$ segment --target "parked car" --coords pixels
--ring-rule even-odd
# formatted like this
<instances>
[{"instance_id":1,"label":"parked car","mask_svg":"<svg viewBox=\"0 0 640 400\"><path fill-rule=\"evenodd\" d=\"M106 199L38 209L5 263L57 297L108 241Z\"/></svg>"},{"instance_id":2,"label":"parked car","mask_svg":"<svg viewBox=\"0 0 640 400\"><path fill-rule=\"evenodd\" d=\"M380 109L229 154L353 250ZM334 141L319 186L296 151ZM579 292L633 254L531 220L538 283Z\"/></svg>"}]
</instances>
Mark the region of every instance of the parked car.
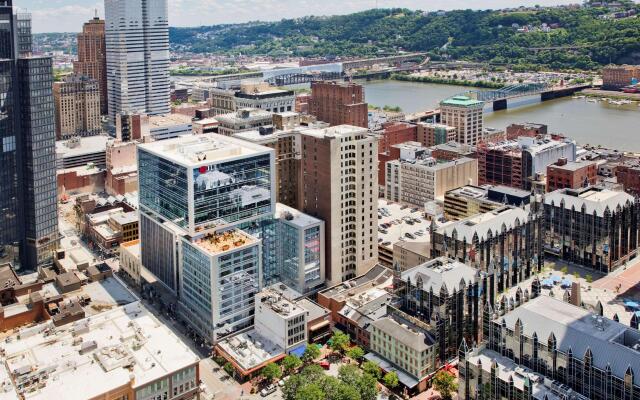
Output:
<instances>
[{"instance_id":1,"label":"parked car","mask_svg":"<svg viewBox=\"0 0 640 400\"><path fill-rule=\"evenodd\" d=\"M260 395L263 397L266 397L271 394L275 392L277 388L275 385L270 385L260 391Z\"/></svg>"}]
</instances>

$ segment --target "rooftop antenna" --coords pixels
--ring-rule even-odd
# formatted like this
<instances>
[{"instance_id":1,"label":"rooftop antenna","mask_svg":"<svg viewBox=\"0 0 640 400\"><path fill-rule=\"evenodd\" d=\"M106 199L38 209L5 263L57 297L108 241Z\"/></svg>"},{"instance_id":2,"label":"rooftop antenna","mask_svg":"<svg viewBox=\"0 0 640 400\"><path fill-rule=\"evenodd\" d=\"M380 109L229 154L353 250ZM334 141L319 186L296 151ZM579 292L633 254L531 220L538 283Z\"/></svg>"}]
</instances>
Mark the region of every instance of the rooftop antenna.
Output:
<instances>
[{"instance_id":1,"label":"rooftop antenna","mask_svg":"<svg viewBox=\"0 0 640 400\"><path fill-rule=\"evenodd\" d=\"M98 10L96 7L94 10L95 14L94 19L99 19L98 14Z\"/></svg>"}]
</instances>

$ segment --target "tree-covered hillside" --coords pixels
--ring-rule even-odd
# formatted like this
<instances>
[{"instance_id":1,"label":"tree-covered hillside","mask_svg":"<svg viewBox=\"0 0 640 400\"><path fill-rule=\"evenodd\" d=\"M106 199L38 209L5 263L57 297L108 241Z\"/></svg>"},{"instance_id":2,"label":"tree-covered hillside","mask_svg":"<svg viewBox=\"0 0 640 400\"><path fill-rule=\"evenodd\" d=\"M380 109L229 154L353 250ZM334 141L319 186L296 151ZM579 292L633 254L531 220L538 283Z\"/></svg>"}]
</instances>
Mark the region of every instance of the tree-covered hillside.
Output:
<instances>
[{"instance_id":1,"label":"tree-covered hillside","mask_svg":"<svg viewBox=\"0 0 640 400\"><path fill-rule=\"evenodd\" d=\"M633 16L614 18L612 10L601 8L543 8L518 11L480 11L464 10L441 13L426 13L404 9L379 9L341 16L286 19L276 22L253 23L191 28L170 28L173 49L217 53L313 56L368 56L406 51L429 51L435 58L447 55L454 58L556 68L594 68L607 63L640 62L640 18ZM640 11L640 6L628 4L626 10Z\"/></svg>"}]
</instances>

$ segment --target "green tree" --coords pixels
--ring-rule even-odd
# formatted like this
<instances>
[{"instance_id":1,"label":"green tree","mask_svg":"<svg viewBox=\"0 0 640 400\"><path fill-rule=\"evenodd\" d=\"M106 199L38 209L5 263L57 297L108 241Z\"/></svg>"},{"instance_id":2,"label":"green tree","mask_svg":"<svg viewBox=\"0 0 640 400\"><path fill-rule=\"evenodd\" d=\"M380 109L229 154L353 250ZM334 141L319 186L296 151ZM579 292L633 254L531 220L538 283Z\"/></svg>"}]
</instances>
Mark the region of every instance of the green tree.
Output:
<instances>
[{"instance_id":1,"label":"green tree","mask_svg":"<svg viewBox=\"0 0 640 400\"><path fill-rule=\"evenodd\" d=\"M397 373L394 371L390 371L384 375L383 380L384 384L389 388L394 389L399 385L399 379Z\"/></svg>"},{"instance_id":2,"label":"green tree","mask_svg":"<svg viewBox=\"0 0 640 400\"><path fill-rule=\"evenodd\" d=\"M380 368L375 362L371 361L367 361L363 363L362 368L365 374L368 374L373 377L377 380L381 378L381 372Z\"/></svg>"},{"instance_id":3,"label":"green tree","mask_svg":"<svg viewBox=\"0 0 640 400\"><path fill-rule=\"evenodd\" d=\"M434 377L432 381L433 387L439 392L443 399L448 400L452 398L452 394L457 391L457 384L455 381L455 377L446 371L440 370Z\"/></svg>"},{"instance_id":4,"label":"green tree","mask_svg":"<svg viewBox=\"0 0 640 400\"><path fill-rule=\"evenodd\" d=\"M376 400L379 390L377 382L377 378L367 373L364 373L358 383L358 388L362 400Z\"/></svg>"},{"instance_id":5,"label":"green tree","mask_svg":"<svg viewBox=\"0 0 640 400\"><path fill-rule=\"evenodd\" d=\"M568 272L568 268L567 266L563 266L561 269L561 271L563 274L567 274Z\"/></svg>"},{"instance_id":6,"label":"green tree","mask_svg":"<svg viewBox=\"0 0 640 400\"><path fill-rule=\"evenodd\" d=\"M326 400L325 392L322 389L318 384L313 383L311 384L302 386L298 391L295 396L295 400Z\"/></svg>"},{"instance_id":7,"label":"green tree","mask_svg":"<svg viewBox=\"0 0 640 400\"><path fill-rule=\"evenodd\" d=\"M302 361L306 363L312 362L313 360L317 359L320 355L320 351L316 345L314 344L309 344L306 348L302 356Z\"/></svg>"},{"instance_id":8,"label":"green tree","mask_svg":"<svg viewBox=\"0 0 640 400\"><path fill-rule=\"evenodd\" d=\"M294 355L288 355L283 359L282 364L282 366L287 374L291 374L291 373L302 365L302 361L301 360L298 356Z\"/></svg>"},{"instance_id":9,"label":"green tree","mask_svg":"<svg viewBox=\"0 0 640 400\"><path fill-rule=\"evenodd\" d=\"M345 383L340 380L333 377L328 376L323 380L322 387L324 391L327 400L362 400L359 392L355 386L351 386Z\"/></svg>"},{"instance_id":10,"label":"green tree","mask_svg":"<svg viewBox=\"0 0 640 400\"><path fill-rule=\"evenodd\" d=\"M586 282L590 284L593 282L593 276L591 274L587 274L585 277Z\"/></svg>"},{"instance_id":11,"label":"green tree","mask_svg":"<svg viewBox=\"0 0 640 400\"><path fill-rule=\"evenodd\" d=\"M338 373L338 377L341 381L350 386L356 386L362 375L358 367L352 364L345 364L347 365L342 365L339 369Z\"/></svg>"},{"instance_id":12,"label":"green tree","mask_svg":"<svg viewBox=\"0 0 640 400\"><path fill-rule=\"evenodd\" d=\"M352 359L360 363L361 359L363 358L365 354L364 350L360 347L358 346L354 346L347 351L347 356Z\"/></svg>"},{"instance_id":13,"label":"green tree","mask_svg":"<svg viewBox=\"0 0 640 400\"><path fill-rule=\"evenodd\" d=\"M273 380L278 379L282 376L282 370L279 365L278 365L274 363L270 363L265 366L261 371L261 375L267 382L271 383Z\"/></svg>"},{"instance_id":14,"label":"green tree","mask_svg":"<svg viewBox=\"0 0 640 400\"><path fill-rule=\"evenodd\" d=\"M232 364L228 362L226 362L223 366L224 371L228 374L232 376L233 376L234 372L234 368Z\"/></svg>"},{"instance_id":15,"label":"green tree","mask_svg":"<svg viewBox=\"0 0 640 400\"><path fill-rule=\"evenodd\" d=\"M340 331L336 331L330 339L331 343L330 348L335 352L342 354L346 349L350 342L350 336Z\"/></svg>"}]
</instances>

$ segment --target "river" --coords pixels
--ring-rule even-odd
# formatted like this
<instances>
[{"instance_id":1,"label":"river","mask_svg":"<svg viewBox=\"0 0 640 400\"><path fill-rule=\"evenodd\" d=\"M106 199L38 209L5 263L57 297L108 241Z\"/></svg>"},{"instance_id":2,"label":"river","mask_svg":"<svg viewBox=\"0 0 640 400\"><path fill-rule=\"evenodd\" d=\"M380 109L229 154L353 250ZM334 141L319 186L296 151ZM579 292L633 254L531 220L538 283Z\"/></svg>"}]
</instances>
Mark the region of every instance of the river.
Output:
<instances>
[{"instance_id":1,"label":"river","mask_svg":"<svg viewBox=\"0 0 640 400\"><path fill-rule=\"evenodd\" d=\"M503 129L511 123L522 122L544 123L548 125L550 132L562 133L574 139L581 144L601 145L608 148L640 152L640 108L637 103L619 106L609 104L603 101L595 103L588 102L584 99L574 99L567 97L544 102L534 98L527 98L509 104L515 106L510 109L494 112L489 108L485 116L485 126ZM436 108L440 100L467 91L469 87L384 80L382 81L358 82L365 86L366 101L370 104L382 107L383 105L400 106L406 114Z\"/></svg>"}]
</instances>

